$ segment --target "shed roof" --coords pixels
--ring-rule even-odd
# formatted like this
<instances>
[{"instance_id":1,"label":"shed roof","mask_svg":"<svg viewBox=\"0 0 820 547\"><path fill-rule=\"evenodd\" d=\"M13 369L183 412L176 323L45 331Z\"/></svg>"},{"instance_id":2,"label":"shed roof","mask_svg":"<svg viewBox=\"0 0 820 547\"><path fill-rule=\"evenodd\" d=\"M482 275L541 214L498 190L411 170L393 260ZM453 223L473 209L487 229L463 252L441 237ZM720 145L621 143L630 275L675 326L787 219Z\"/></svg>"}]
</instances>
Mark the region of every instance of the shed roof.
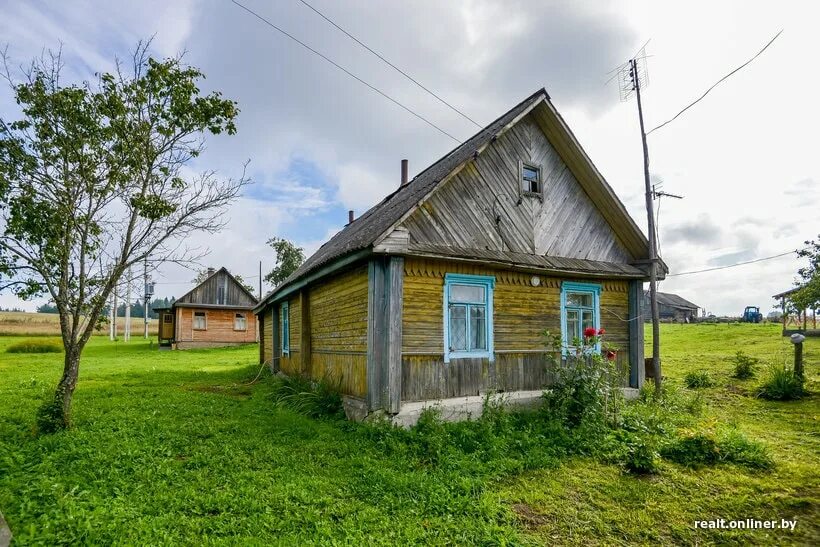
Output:
<instances>
[{"instance_id":1,"label":"shed roof","mask_svg":"<svg viewBox=\"0 0 820 547\"><path fill-rule=\"evenodd\" d=\"M626 246L637 258L645 258L648 245L646 238L609 185L595 167L553 105L545 89L541 88L414 177L410 182L398 188L373 207L336 234L303 263L292 275L262 299L257 309L292 284L330 262L355 252L370 248L387 232L401 221L431 194L440 182L461 165L470 160L519 119L539 106L546 109L542 118L548 120L553 131L551 138L560 138L562 146L573 153L575 161L585 169L583 180L587 186L586 190L611 223L617 222ZM641 270L634 268L634 274L639 275Z\"/></svg>"},{"instance_id":2,"label":"shed roof","mask_svg":"<svg viewBox=\"0 0 820 547\"><path fill-rule=\"evenodd\" d=\"M669 307L685 309L698 309L699 306L675 294L658 292L657 295L658 303ZM646 298L649 299L649 291L644 291Z\"/></svg>"}]
</instances>

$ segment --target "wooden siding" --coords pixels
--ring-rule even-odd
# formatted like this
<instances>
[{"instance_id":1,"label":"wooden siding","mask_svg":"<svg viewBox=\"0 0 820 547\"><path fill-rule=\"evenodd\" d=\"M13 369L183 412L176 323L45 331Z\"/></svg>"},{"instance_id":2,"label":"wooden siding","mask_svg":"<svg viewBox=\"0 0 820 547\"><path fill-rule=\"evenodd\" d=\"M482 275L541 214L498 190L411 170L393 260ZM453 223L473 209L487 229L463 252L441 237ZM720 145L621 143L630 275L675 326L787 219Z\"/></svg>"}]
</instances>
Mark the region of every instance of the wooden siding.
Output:
<instances>
[{"instance_id":1,"label":"wooden siding","mask_svg":"<svg viewBox=\"0 0 820 547\"><path fill-rule=\"evenodd\" d=\"M562 279L542 276L538 288L531 285L531 274L448 261L407 258L405 262L402 356L402 400L409 401L445 397L477 395L490 390L505 391L539 389L550 383L551 379L546 367L547 351L542 333L546 330L560 333L560 290ZM443 362L443 297L444 277L445 273L455 273L494 276L496 280L493 305L495 363L487 359L453 359L448 365ZM620 348L617 359L620 367L628 369L629 346L628 319L628 283L620 280L598 280L602 287L600 304L601 326L607 331L606 340Z\"/></svg>"},{"instance_id":2,"label":"wooden siding","mask_svg":"<svg viewBox=\"0 0 820 547\"><path fill-rule=\"evenodd\" d=\"M197 304L220 305L252 308L258 302L253 298L223 269L221 269L211 276L184 296L177 300L177 303ZM225 286L225 299L222 303L218 301L218 287Z\"/></svg>"},{"instance_id":3,"label":"wooden siding","mask_svg":"<svg viewBox=\"0 0 820 547\"><path fill-rule=\"evenodd\" d=\"M430 244L464 248L487 249L622 263L629 263L632 258L601 213L572 174L532 117L527 116L499 138L472 162L434 192L401 226L409 231L410 244ZM519 195L519 161L540 166L542 171L543 199Z\"/></svg>"},{"instance_id":4,"label":"wooden siding","mask_svg":"<svg viewBox=\"0 0 820 547\"><path fill-rule=\"evenodd\" d=\"M192 307L176 308L176 343L178 348L205 347L249 343L255 343L257 323L252 313L247 310L213 309L199 309ZM206 330L198 330L193 328L193 318L195 312L204 312L206 317ZM242 331L234 330L234 319L236 313L243 313L246 317L246 330Z\"/></svg>"},{"instance_id":5,"label":"wooden siding","mask_svg":"<svg viewBox=\"0 0 820 547\"><path fill-rule=\"evenodd\" d=\"M269 306L264 310L263 317L263 329L261 339L262 339L263 353L263 363L267 364L271 364L274 356L273 329L274 328L273 313L274 306ZM278 348L276 348L276 353L278 356Z\"/></svg>"},{"instance_id":6,"label":"wooden siding","mask_svg":"<svg viewBox=\"0 0 820 547\"><path fill-rule=\"evenodd\" d=\"M337 275L309 289L309 317L311 352L309 375L316 379L324 378L338 384L341 393L363 398L367 390L366 369L368 298L368 275L366 266L361 266Z\"/></svg>"}]
</instances>

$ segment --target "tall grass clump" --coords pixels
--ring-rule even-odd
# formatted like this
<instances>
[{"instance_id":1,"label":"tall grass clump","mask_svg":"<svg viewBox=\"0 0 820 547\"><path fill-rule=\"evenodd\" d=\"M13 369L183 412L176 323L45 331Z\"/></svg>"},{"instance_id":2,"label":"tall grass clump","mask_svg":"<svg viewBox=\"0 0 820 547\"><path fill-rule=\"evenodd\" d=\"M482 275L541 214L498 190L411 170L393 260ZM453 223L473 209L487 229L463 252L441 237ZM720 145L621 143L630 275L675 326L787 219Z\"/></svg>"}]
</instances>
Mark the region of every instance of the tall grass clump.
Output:
<instances>
[{"instance_id":1,"label":"tall grass clump","mask_svg":"<svg viewBox=\"0 0 820 547\"><path fill-rule=\"evenodd\" d=\"M772 365L768 370L767 375L758 389L758 396L767 400L786 401L799 399L805 395L805 391L803 379L794 374L793 370L777 365Z\"/></svg>"},{"instance_id":2,"label":"tall grass clump","mask_svg":"<svg viewBox=\"0 0 820 547\"><path fill-rule=\"evenodd\" d=\"M707 371L703 370L699 370L697 371L689 371L684 377L684 383L688 389L698 389L711 387L715 385L714 381Z\"/></svg>"},{"instance_id":3,"label":"tall grass clump","mask_svg":"<svg viewBox=\"0 0 820 547\"><path fill-rule=\"evenodd\" d=\"M742 351L738 351L732 359L734 366L733 378L745 380L755 376L756 368L759 362L759 358L752 357L747 355Z\"/></svg>"},{"instance_id":4,"label":"tall grass clump","mask_svg":"<svg viewBox=\"0 0 820 547\"><path fill-rule=\"evenodd\" d=\"M12 353L31 353L35 354L52 353L61 353L63 349L62 345L58 342L51 340L39 340L34 339L30 340L24 340L8 346L5 352Z\"/></svg>"},{"instance_id":5,"label":"tall grass clump","mask_svg":"<svg viewBox=\"0 0 820 547\"><path fill-rule=\"evenodd\" d=\"M273 389L273 400L278 405L313 418L329 417L340 418L344 416L344 408L338 383L334 383L328 379L315 381L297 376L283 376L276 379L276 383Z\"/></svg>"}]
</instances>

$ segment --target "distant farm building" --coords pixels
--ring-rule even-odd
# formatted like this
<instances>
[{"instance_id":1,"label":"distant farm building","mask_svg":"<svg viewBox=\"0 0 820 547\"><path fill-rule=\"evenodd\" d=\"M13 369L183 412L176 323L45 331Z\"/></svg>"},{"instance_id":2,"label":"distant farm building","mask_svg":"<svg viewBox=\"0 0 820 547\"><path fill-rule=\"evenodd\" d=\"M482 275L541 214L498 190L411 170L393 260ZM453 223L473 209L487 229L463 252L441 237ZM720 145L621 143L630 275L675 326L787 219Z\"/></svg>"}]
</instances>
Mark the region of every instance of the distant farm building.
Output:
<instances>
[{"instance_id":1,"label":"distant farm building","mask_svg":"<svg viewBox=\"0 0 820 547\"><path fill-rule=\"evenodd\" d=\"M159 316L159 341L160 347L183 349L226 346L257 342L257 327L252 311L258 302L257 298L240 283L224 267L217 270L209 269L207 278L201 283L176 301L168 308L154 308Z\"/></svg>"},{"instance_id":2,"label":"distant farm building","mask_svg":"<svg viewBox=\"0 0 820 547\"><path fill-rule=\"evenodd\" d=\"M801 333L808 336L820 336L820 330L817 329L817 320L816 316L817 310L812 310L812 320L808 319L808 309L797 309L792 302L790 297L803 287L796 287L772 296L775 299L780 301L781 317L783 328L783 336L789 336L795 333Z\"/></svg>"},{"instance_id":3,"label":"distant farm building","mask_svg":"<svg viewBox=\"0 0 820 547\"><path fill-rule=\"evenodd\" d=\"M684 323L694 322L698 315L699 306L675 294L658 292L657 294L659 309L659 315L661 320L665 320ZM650 298L649 291L644 291L643 310L643 314L645 321L651 321Z\"/></svg>"}]
</instances>

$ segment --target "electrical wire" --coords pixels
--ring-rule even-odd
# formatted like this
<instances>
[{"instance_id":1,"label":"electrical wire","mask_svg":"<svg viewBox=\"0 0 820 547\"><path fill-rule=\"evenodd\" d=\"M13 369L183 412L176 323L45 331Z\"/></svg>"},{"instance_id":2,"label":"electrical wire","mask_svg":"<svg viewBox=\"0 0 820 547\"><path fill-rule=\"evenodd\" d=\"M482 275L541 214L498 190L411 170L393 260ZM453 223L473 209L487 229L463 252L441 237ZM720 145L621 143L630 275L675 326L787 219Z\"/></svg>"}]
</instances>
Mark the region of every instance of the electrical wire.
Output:
<instances>
[{"instance_id":1,"label":"electrical wire","mask_svg":"<svg viewBox=\"0 0 820 547\"><path fill-rule=\"evenodd\" d=\"M770 260L793 254L798 251L788 251L788 252L766 257L756 259L718 267L711 268L700 270L676 273L674 274L667 274L666 277L671 277L695 274L720 270L726 269L749 264Z\"/></svg>"},{"instance_id":2,"label":"electrical wire","mask_svg":"<svg viewBox=\"0 0 820 547\"><path fill-rule=\"evenodd\" d=\"M445 130L378 88L364 80L317 50L276 25L261 15L235 0L230 0L236 5L266 24L332 65L338 69L393 103L424 122L449 138L460 144L460 140Z\"/></svg>"},{"instance_id":3,"label":"electrical wire","mask_svg":"<svg viewBox=\"0 0 820 547\"><path fill-rule=\"evenodd\" d=\"M756 59L760 55L779 37L783 30L781 29L764 47L751 58L724 76L704 92L701 96L681 110L675 116L650 130L646 134L647 136L657 130L665 126L675 120L685 112L703 99L710 92L721 83Z\"/></svg>"},{"instance_id":4,"label":"electrical wire","mask_svg":"<svg viewBox=\"0 0 820 547\"><path fill-rule=\"evenodd\" d=\"M354 36L316 8L304 0L298 0L303 4L330 24L385 63L423 90L435 98L440 102L479 128L483 127L482 125L460 110L432 91L406 72Z\"/></svg>"}]
</instances>

